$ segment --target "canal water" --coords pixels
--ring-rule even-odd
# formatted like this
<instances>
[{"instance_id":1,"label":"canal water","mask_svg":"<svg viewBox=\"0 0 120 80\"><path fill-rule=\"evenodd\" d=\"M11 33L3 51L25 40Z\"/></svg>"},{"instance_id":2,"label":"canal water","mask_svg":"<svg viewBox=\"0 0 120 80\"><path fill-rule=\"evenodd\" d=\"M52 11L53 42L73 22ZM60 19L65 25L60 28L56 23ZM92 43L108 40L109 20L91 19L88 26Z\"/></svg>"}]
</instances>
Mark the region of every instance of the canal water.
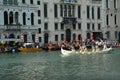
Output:
<instances>
[{"instance_id":1,"label":"canal water","mask_svg":"<svg viewBox=\"0 0 120 80\"><path fill-rule=\"evenodd\" d=\"M80 54L76 54L68 56L65 56L61 55L60 51L54 51L48 52L44 51L35 53L22 53L4 54L0 54L0 80L120 80L120 51L119 49L115 49L115 50L108 54L86 54L84 55Z\"/></svg>"}]
</instances>

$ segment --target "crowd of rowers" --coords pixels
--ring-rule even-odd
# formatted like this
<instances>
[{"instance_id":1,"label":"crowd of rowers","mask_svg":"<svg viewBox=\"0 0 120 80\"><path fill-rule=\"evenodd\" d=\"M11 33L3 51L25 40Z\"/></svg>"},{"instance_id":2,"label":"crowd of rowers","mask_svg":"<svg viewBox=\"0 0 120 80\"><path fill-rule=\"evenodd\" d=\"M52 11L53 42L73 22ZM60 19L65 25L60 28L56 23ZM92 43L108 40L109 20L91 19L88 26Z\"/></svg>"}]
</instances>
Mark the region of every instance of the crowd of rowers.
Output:
<instances>
[{"instance_id":1,"label":"crowd of rowers","mask_svg":"<svg viewBox=\"0 0 120 80\"><path fill-rule=\"evenodd\" d=\"M90 51L88 50L93 51L98 51L104 49L108 48L107 47L107 42L102 40L103 41L97 41L89 39L88 40L80 41L73 41L68 43L68 42L63 41L62 46L63 49L69 50L73 50L86 51Z\"/></svg>"}]
</instances>

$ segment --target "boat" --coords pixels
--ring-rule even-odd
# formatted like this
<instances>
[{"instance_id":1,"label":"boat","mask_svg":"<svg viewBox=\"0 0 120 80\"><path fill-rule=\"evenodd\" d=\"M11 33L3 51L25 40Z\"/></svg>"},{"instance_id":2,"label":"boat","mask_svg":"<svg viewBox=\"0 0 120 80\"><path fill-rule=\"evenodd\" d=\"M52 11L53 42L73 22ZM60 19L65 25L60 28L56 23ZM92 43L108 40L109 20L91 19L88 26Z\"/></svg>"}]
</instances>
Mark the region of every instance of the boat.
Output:
<instances>
[{"instance_id":1,"label":"boat","mask_svg":"<svg viewBox=\"0 0 120 80\"><path fill-rule=\"evenodd\" d=\"M19 52L18 47L19 49L19 44L22 43L22 40L20 39L8 38L10 39L0 39L0 53L6 53Z\"/></svg>"},{"instance_id":2,"label":"boat","mask_svg":"<svg viewBox=\"0 0 120 80\"><path fill-rule=\"evenodd\" d=\"M37 45L36 45L33 43L24 43L23 46L18 49L20 52L39 52L43 49L41 48Z\"/></svg>"},{"instance_id":3,"label":"boat","mask_svg":"<svg viewBox=\"0 0 120 80\"><path fill-rule=\"evenodd\" d=\"M46 51L56 51L61 49L61 46L57 44L44 44L46 45L42 46L42 49Z\"/></svg>"},{"instance_id":4,"label":"boat","mask_svg":"<svg viewBox=\"0 0 120 80\"><path fill-rule=\"evenodd\" d=\"M108 48L96 51L82 51L76 50L78 51L72 50L66 50L61 47L61 52L64 56L65 55L78 54L89 54L102 53L106 53L112 50L114 49L110 47L111 48Z\"/></svg>"}]
</instances>

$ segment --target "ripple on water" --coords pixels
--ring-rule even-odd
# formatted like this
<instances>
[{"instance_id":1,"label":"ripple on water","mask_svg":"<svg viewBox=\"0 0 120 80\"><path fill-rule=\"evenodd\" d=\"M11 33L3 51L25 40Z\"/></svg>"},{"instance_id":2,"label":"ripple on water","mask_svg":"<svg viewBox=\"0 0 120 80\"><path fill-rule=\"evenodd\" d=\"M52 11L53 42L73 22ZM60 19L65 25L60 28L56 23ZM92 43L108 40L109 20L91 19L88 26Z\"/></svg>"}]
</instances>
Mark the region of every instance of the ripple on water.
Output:
<instances>
[{"instance_id":1,"label":"ripple on water","mask_svg":"<svg viewBox=\"0 0 120 80\"><path fill-rule=\"evenodd\" d=\"M58 51L54 51L56 52L43 52L39 53L21 54L6 54L0 55L0 80L119 80L120 72L120 67L119 69L120 64L119 62L120 60L119 55L120 57L119 51L116 55L116 53L106 54L102 54L84 55L79 55L81 54L67 56L65 57L61 56L60 52Z\"/></svg>"}]
</instances>

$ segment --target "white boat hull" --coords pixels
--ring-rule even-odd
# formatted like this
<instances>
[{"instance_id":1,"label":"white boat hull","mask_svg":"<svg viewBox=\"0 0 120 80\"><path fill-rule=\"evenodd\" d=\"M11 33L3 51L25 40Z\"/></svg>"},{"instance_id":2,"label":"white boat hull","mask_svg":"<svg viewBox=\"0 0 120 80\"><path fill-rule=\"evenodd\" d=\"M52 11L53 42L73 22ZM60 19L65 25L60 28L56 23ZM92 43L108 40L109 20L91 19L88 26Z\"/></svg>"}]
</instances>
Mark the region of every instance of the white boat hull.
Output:
<instances>
[{"instance_id":1,"label":"white boat hull","mask_svg":"<svg viewBox=\"0 0 120 80\"><path fill-rule=\"evenodd\" d=\"M81 51L69 50L64 50L62 47L61 49L61 53L64 55L77 54L88 54L101 53L106 53L112 50L112 48L107 48L100 51L93 51L95 52L91 51Z\"/></svg>"}]
</instances>

